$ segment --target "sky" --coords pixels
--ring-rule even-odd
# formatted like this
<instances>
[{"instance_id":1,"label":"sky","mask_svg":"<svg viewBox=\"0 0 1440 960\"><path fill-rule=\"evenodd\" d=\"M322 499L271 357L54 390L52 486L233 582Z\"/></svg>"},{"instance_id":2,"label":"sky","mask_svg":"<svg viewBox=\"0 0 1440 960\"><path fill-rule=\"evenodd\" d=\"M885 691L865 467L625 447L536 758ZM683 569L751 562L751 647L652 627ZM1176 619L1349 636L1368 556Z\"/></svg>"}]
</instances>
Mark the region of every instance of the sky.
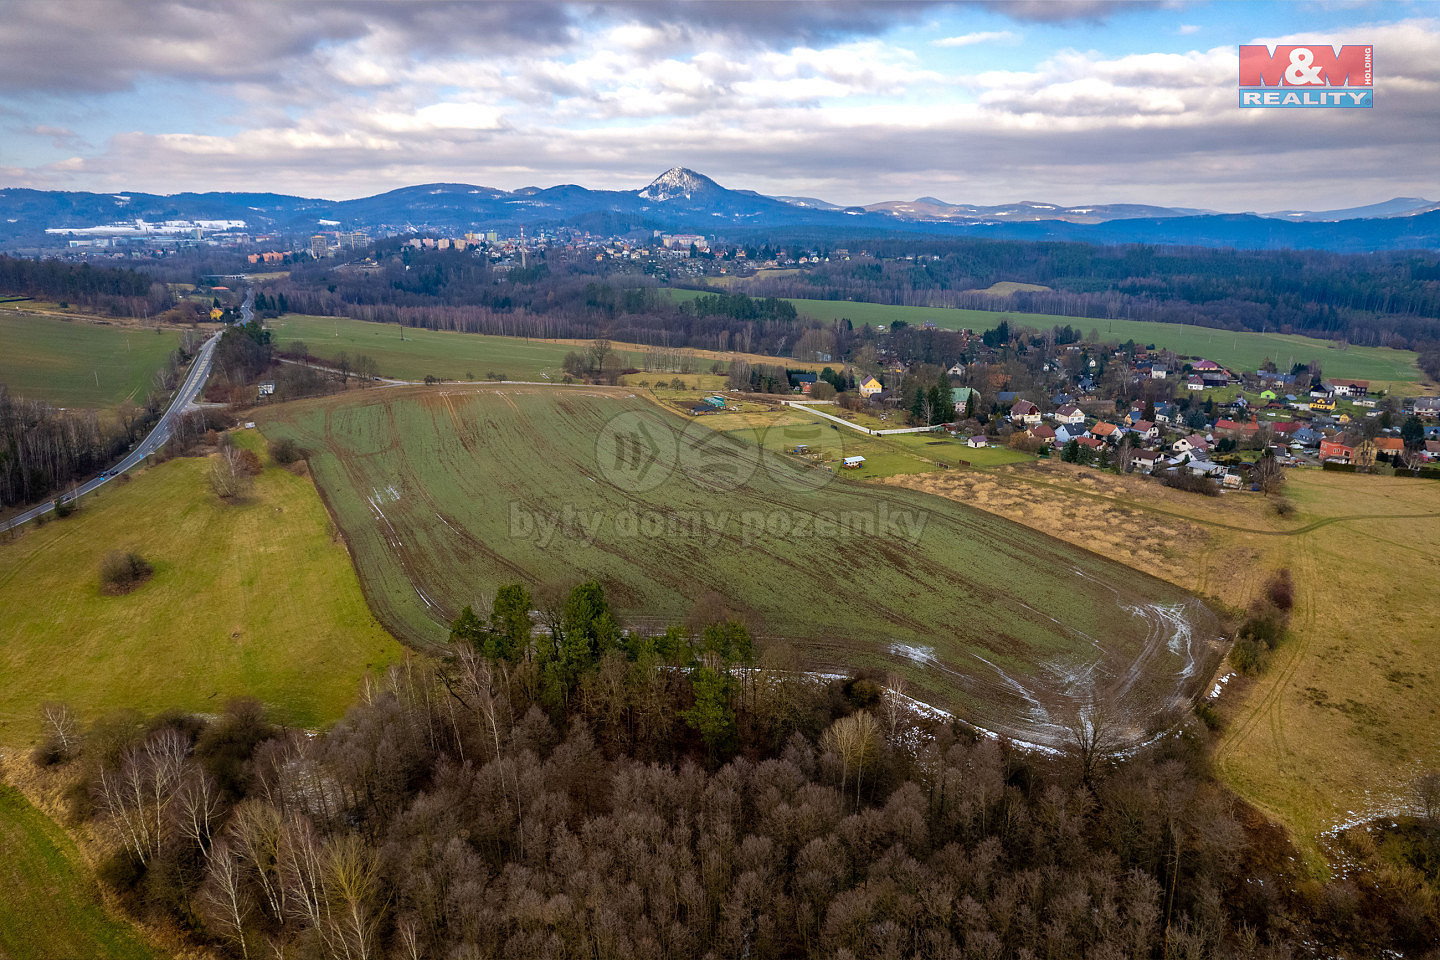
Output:
<instances>
[{"instance_id":1,"label":"sky","mask_svg":"<svg viewBox=\"0 0 1440 960\"><path fill-rule=\"evenodd\" d=\"M953 203L1147 203L1227 211L1341 208L1403 196L1440 197L1440 2L1111 2L1104 0L989 2L625 2L597 3L255 2L251 0L0 0L0 187L122 192L245 191L346 199L419 183L456 182L508 189L569 183L604 189L639 189L670 166L688 166L732 188L854 204L932 196ZM1237 107L1237 44L1370 43L1375 49L1375 107L1368 110L1245 110Z\"/></svg>"}]
</instances>

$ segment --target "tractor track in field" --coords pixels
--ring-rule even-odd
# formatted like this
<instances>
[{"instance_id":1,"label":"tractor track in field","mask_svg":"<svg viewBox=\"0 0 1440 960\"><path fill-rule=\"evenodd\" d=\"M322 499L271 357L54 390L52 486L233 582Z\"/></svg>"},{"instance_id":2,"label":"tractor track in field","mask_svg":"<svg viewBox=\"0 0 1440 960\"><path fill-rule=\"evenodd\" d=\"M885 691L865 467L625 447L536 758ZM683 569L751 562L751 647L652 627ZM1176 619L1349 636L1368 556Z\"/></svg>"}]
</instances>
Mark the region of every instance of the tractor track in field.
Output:
<instances>
[{"instance_id":1,"label":"tractor track in field","mask_svg":"<svg viewBox=\"0 0 1440 960\"><path fill-rule=\"evenodd\" d=\"M1284 662L1274 665L1267 675L1259 679L1263 689L1256 698L1253 694L1244 714L1236 720L1227 736L1216 746L1216 763L1232 783L1240 782L1233 762L1237 753L1253 735L1268 733L1277 758L1285 757L1283 703L1285 692L1313 646L1313 635L1316 627L1313 601L1308 596L1314 589L1316 571L1312 569L1313 561L1306 550L1300 549L1291 560L1297 569L1296 585L1308 595L1296 605L1307 611L1304 622L1291 627ZM1286 822L1282 815L1254 797L1250 790L1250 801L1261 807L1278 822Z\"/></svg>"},{"instance_id":2,"label":"tractor track in field","mask_svg":"<svg viewBox=\"0 0 1440 960\"><path fill-rule=\"evenodd\" d=\"M1214 520L1196 517L1146 504L1139 504L1119 498L1080 489L1073 486L1038 479L1016 472L1006 475L1008 479L1021 483L1048 488L1069 495L1106 503L1129 510L1140 510L1200 525L1258 536L1270 536L1287 537L1306 534L1335 523L1355 520L1440 519L1440 511L1408 514L1365 514L1345 515L1321 518L1291 530L1261 530Z\"/></svg>"},{"instance_id":3,"label":"tractor track in field","mask_svg":"<svg viewBox=\"0 0 1440 960\"><path fill-rule=\"evenodd\" d=\"M288 405L278 418L326 455L316 481L342 484L325 500L340 527L355 526L353 558L388 629L425 647L443 633L445 615L491 585L514 579L540 584L600 576L621 615L635 624L666 610L665 623L683 622L686 607L707 587L762 621L757 635L777 633L804 650L809 662L894 669L983 729L1053 748L1060 744L1066 722L1099 695L1123 699L1126 733L1134 740L1195 681L1197 657L1209 659L1213 645L1196 644L1208 628L1174 585L992 512L837 476L822 494L786 477L794 465L780 456L741 490L711 490L678 470L656 494L632 494L599 480L592 449L599 427L621 411L652 409L645 395L629 390L449 385L439 388L396 388L372 392L350 411L332 397ZM564 510L588 511L609 524L599 537L575 527L547 544L516 534L504 511L517 507L554 523ZM870 518L822 541L744 529L743 515L811 522L822 514ZM628 510L654 515L679 532L621 534L614 518ZM684 527L704 510L728 518L719 530ZM877 516L923 517L924 524L892 528ZM680 433L687 421L670 414L665 423ZM1032 584L1016 603L1016 584Z\"/></svg>"}]
</instances>

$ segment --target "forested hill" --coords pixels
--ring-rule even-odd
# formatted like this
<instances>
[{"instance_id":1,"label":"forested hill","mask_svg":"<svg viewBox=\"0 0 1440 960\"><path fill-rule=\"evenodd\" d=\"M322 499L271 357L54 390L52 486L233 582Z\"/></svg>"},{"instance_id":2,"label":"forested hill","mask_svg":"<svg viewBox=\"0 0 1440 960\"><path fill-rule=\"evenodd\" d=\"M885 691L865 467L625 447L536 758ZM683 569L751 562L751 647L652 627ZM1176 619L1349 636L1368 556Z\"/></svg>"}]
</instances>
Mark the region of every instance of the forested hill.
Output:
<instances>
[{"instance_id":1,"label":"forested hill","mask_svg":"<svg viewBox=\"0 0 1440 960\"><path fill-rule=\"evenodd\" d=\"M1234 330L1293 332L1362 344L1407 347L1440 339L1440 255L1414 252L1344 255L1314 251L1247 251L1149 246L1094 246L1075 243L879 240L868 249L873 257L828 260L804 270L753 282L745 288L753 295L860 301L896 305L923 305L1195 324ZM1001 296L979 292L1001 280L1051 287Z\"/></svg>"},{"instance_id":2,"label":"forested hill","mask_svg":"<svg viewBox=\"0 0 1440 960\"><path fill-rule=\"evenodd\" d=\"M170 295L163 287L157 289L151 277L139 271L70 263L53 259L37 260L0 256L0 294L15 295L68 302L116 315L139 315L144 308L169 306Z\"/></svg>"},{"instance_id":3,"label":"forested hill","mask_svg":"<svg viewBox=\"0 0 1440 960\"><path fill-rule=\"evenodd\" d=\"M1247 251L962 240L881 239L842 256L835 236L756 235L743 245L749 260L795 259L815 249L830 257L780 274L763 272L731 289L759 299L737 305L721 297L707 296L683 309L656 289L656 279L622 263L598 264L587 256L555 250L503 275L484 258L457 251L411 251L390 240L376 244L374 269L348 270L326 260L294 267L287 280L265 283L269 296L283 294L295 311L508 335L587 338L602 335L638 342L731 349L738 334L751 346L780 351L803 335L807 321L765 305L767 298L789 297L1053 314L1088 319L1110 318L1195 324L1221 329L1294 333L1364 344L1429 351L1440 339L1440 256L1425 254L1338 255L1308 251ZM981 292L998 281L1019 281L1051 288L1002 296ZM729 333L725 345L716 337L721 325Z\"/></svg>"}]
</instances>

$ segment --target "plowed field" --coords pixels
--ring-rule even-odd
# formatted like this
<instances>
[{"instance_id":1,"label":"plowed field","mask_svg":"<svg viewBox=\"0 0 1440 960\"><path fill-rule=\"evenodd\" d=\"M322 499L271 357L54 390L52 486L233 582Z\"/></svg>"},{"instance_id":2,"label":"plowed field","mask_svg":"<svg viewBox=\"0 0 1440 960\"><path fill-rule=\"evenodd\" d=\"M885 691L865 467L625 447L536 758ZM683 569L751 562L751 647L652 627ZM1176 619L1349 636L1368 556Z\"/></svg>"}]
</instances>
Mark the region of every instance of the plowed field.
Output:
<instances>
[{"instance_id":1,"label":"plowed field","mask_svg":"<svg viewBox=\"0 0 1440 960\"><path fill-rule=\"evenodd\" d=\"M815 668L879 667L902 673L919 696L987 728L1030 742L1056 743L1079 704L1098 697L1112 704L1134 737L1142 736L1154 713L1205 680L1216 653L1216 622L1205 607L1175 587L1005 519L921 493L850 482L842 473L790 457L777 444L746 442L671 416L622 388L473 387L387 389L285 405L268 412L262 426L268 438L292 437L311 452L310 466L350 545L372 606L388 629L416 644L438 641L461 605L485 602L499 584L521 580L541 592L596 576L629 625L649 627L682 620L711 593L744 614L760 635L787 640Z\"/></svg>"}]
</instances>

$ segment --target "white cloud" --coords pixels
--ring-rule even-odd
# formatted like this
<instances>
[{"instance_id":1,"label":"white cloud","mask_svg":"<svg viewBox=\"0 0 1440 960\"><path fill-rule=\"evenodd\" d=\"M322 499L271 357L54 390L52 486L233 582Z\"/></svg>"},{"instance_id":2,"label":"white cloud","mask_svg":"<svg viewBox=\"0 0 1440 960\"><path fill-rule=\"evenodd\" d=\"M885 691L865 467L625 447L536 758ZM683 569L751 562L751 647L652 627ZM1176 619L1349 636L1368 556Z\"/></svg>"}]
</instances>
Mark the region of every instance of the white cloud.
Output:
<instances>
[{"instance_id":1,"label":"white cloud","mask_svg":"<svg viewBox=\"0 0 1440 960\"><path fill-rule=\"evenodd\" d=\"M204 40L162 51L122 14L115 83L147 63L168 77L190 77L209 52L220 59L195 75L214 98L217 127L199 133L178 116L165 133L141 133L124 117L101 137L72 118L26 113L9 97L15 130L54 136L72 160L20 170L8 182L85 189L270 189L324 196L358 196L411 183L447 180L507 187L564 182L634 188L679 161L735 186L856 203L934 193L969 202L1012 200L1020 195L1066 203L1128 200L1230 208L1299 206L1276 191L1323 191L1339 204L1405 193L1431 194L1440 177L1440 24L1431 19L1361 27L1345 33L1377 47L1377 108L1347 116L1236 109L1234 47L1123 55L1053 49L1009 60L1018 67L959 76L931 69L935 46L960 48L1015 40L1010 30L961 33L911 49L886 36L807 34L804 42L780 43L776 18L763 45L722 22L676 20L669 5L603 6L588 30L541 10L521 42L474 36L426 38L425 31L480 30L496 16L460 4L383 6L369 19L337 4L276 12L270 51L244 41L235 56ZM201 38L235 23L223 9ZM1276 168L1303 172L1276 184ZM104 97L83 102L97 113L108 105ZM1336 147L1358 136L1364 149Z\"/></svg>"},{"instance_id":2,"label":"white cloud","mask_svg":"<svg viewBox=\"0 0 1440 960\"><path fill-rule=\"evenodd\" d=\"M1009 31L981 31L944 38L932 41L933 45L941 47L962 47L982 44L997 43L1012 43L1018 40L1017 35Z\"/></svg>"},{"instance_id":3,"label":"white cloud","mask_svg":"<svg viewBox=\"0 0 1440 960\"><path fill-rule=\"evenodd\" d=\"M1199 32L1202 28L1198 25L1190 24L1181 24L1176 31L1180 35L1192 35Z\"/></svg>"}]
</instances>

